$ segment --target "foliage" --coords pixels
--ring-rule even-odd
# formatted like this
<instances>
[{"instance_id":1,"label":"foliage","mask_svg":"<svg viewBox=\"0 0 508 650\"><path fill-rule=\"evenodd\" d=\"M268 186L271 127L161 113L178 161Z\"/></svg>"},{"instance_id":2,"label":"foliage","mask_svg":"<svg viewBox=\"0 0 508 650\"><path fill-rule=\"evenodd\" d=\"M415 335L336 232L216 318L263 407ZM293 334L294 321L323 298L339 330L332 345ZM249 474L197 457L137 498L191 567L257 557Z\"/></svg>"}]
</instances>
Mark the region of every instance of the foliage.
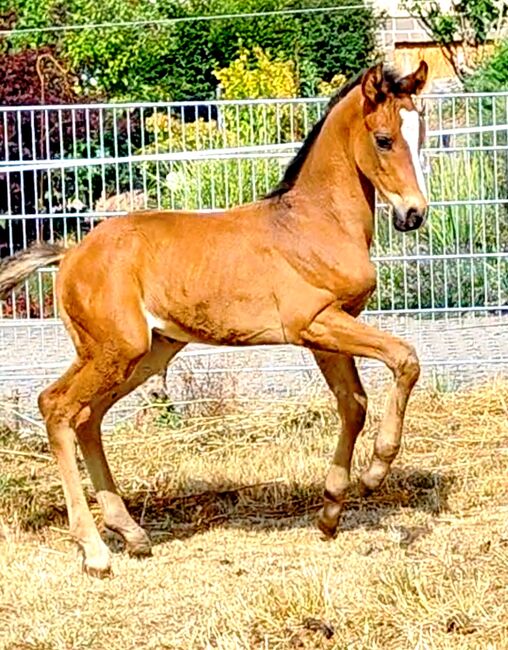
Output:
<instances>
[{"instance_id":1,"label":"foliage","mask_svg":"<svg viewBox=\"0 0 508 650\"><path fill-rule=\"evenodd\" d=\"M379 280L370 308L386 310L433 308L441 309L450 308L457 309L480 305L501 306L508 304L508 261L501 257L508 249L508 213L505 206L486 203L480 207L472 204L495 196L502 200L508 199L506 180L508 173L508 162L495 156L492 151L474 151L462 150L458 141L456 152L441 153L430 161L429 188L430 196L437 204L431 208L428 224L416 234L401 236L392 232L388 215L382 215L378 218L375 256L405 257L378 262Z\"/></svg>"},{"instance_id":2,"label":"foliage","mask_svg":"<svg viewBox=\"0 0 508 650\"><path fill-rule=\"evenodd\" d=\"M281 169L277 162L258 159L229 159L223 160L212 159L208 160L200 160L164 162L157 165L147 164L149 201L153 206L156 202L164 209L209 209L219 206L227 208L250 202L263 196L276 184L280 177ZM157 193L157 169L162 182Z\"/></svg>"},{"instance_id":3,"label":"foliage","mask_svg":"<svg viewBox=\"0 0 508 650\"><path fill-rule=\"evenodd\" d=\"M171 114L156 111L145 120L146 133L154 134L153 142L144 150L149 153L155 153L194 151L203 149L216 148L233 144L233 136L225 131L220 131L216 120L205 121L202 117L192 122L186 123Z\"/></svg>"},{"instance_id":4,"label":"foliage","mask_svg":"<svg viewBox=\"0 0 508 650\"><path fill-rule=\"evenodd\" d=\"M93 96L103 93L119 98L125 97L158 99L164 97L163 81L166 75L168 62L164 55L171 37L171 32L153 25L136 28L105 28L81 29L58 32L15 34L9 38L10 46L16 50L51 45L79 76L81 93ZM69 2L54 0L43 2L36 0L12 0L9 4L18 16L16 27L46 27L54 25L74 25L114 21L121 22L155 20L172 15L178 4L172 0L153 2L139 2L119 0L104 0L98 3L91 0L73 0Z\"/></svg>"},{"instance_id":5,"label":"foliage","mask_svg":"<svg viewBox=\"0 0 508 650\"><path fill-rule=\"evenodd\" d=\"M487 92L489 91L508 90L508 39L499 44L494 53L481 64L478 68L470 77L466 79L466 89L472 91L480 91Z\"/></svg>"},{"instance_id":6,"label":"foliage","mask_svg":"<svg viewBox=\"0 0 508 650\"><path fill-rule=\"evenodd\" d=\"M306 95L314 95L318 81L323 78L329 80L338 72L349 75L358 71L371 61L376 52L375 33L377 26L377 18L369 6L333 12L286 16L272 16L179 24L175 29L177 49L174 53L175 64L172 70L175 85L171 96L180 99L190 97L185 88L195 88L193 96L205 97L210 95L217 83L211 71L227 66L235 58L239 43L249 49L258 46L278 58L295 62L302 93ZM189 0L189 13L206 15L232 13L250 13L295 8L292 0ZM346 0L338 2L318 0L304 0L298 7L350 5Z\"/></svg>"},{"instance_id":7,"label":"foliage","mask_svg":"<svg viewBox=\"0 0 508 650\"><path fill-rule=\"evenodd\" d=\"M30 49L15 53L0 53L0 104L10 106L65 103L71 103L77 100L76 89L76 79L58 58L52 48L47 47L39 49Z\"/></svg>"},{"instance_id":8,"label":"foliage","mask_svg":"<svg viewBox=\"0 0 508 650\"><path fill-rule=\"evenodd\" d=\"M52 274L44 273L40 273L30 277L26 283L25 287L13 295L9 295L2 304L1 311L3 318L50 318L55 316L55 294Z\"/></svg>"},{"instance_id":9,"label":"foliage","mask_svg":"<svg viewBox=\"0 0 508 650\"><path fill-rule=\"evenodd\" d=\"M145 164L143 171L147 178L149 204L170 208L202 209L221 206L228 207L260 198L280 179L282 167L277 158L270 160L237 158L208 160L192 158L185 161L165 161ZM145 124L146 132L157 136L149 147L143 150L147 153L162 153L205 150L289 142L301 139L304 135L305 125L304 107L282 102L268 105L238 104L220 106L220 121L198 119L193 122L184 122L173 115L160 111L147 118ZM227 67L215 71L225 98L255 98L267 96L282 99L295 97L299 88L293 62L272 58L259 47L251 51L241 48L236 59Z\"/></svg>"},{"instance_id":10,"label":"foliage","mask_svg":"<svg viewBox=\"0 0 508 650\"><path fill-rule=\"evenodd\" d=\"M226 68L215 70L214 74L220 83L221 97L225 99L273 98L285 98L296 97L298 93L298 82L295 72L295 65L293 61L272 60L267 52L263 51L261 47L253 47L252 56L248 49L241 47L238 57Z\"/></svg>"},{"instance_id":11,"label":"foliage","mask_svg":"<svg viewBox=\"0 0 508 650\"><path fill-rule=\"evenodd\" d=\"M89 157L127 154L129 146L140 146L141 132L137 125L136 115L126 116L120 110L114 118L110 113L104 117L99 109L83 109L54 111L53 110L6 112L0 124L0 160L56 159L74 157ZM0 173L0 234L3 245L0 255L8 254L6 245L9 240L15 249L26 245L38 237L66 234L68 225L71 232L86 226L77 219L66 220L58 216L58 212L72 212L69 199L75 196L91 206L100 195L104 183L113 183L119 172L111 167L107 170L95 168L49 172L45 170L4 173ZM0 55L0 104L11 106L29 106L84 102L76 90L76 80L50 47ZM25 215L39 214L41 219L2 219L2 214ZM43 217L50 212L54 217Z\"/></svg>"},{"instance_id":12,"label":"foliage","mask_svg":"<svg viewBox=\"0 0 508 650\"><path fill-rule=\"evenodd\" d=\"M190 152L190 160L149 162L144 165L143 172L147 180L148 205L159 205L164 208L209 209L219 206L229 207L253 200L263 195L278 179L281 170L276 163L259 160L216 159L212 160L192 158L192 152L241 146L248 142L247 124L244 120L238 130L233 129L235 119L242 112L226 111L223 117L224 126L220 128L216 120L206 122L202 119L189 123L184 123L175 117L159 112L146 119L146 129L147 133L157 133L157 140L143 150L148 153Z\"/></svg>"},{"instance_id":13,"label":"foliage","mask_svg":"<svg viewBox=\"0 0 508 650\"><path fill-rule=\"evenodd\" d=\"M336 74L329 82L322 80L318 85L318 95L327 97L332 95L338 90L347 82L347 78L341 74Z\"/></svg>"},{"instance_id":14,"label":"foliage","mask_svg":"<svg viewBox=\"0 0 508 650\"><path fill-rule=\"evenodd\" d=\"M279 101L280 102L258 106L251 104L224 107L222 112L225 129L236 136L236 146L257 145L291 142L303 139L308 129L308 119L306 123L306 107L295 103ZM252 99L260 98L265 94L277 99L292 98L298 94L298 81L295 69L290 61L273 60L258 47L252 53L244 49L240 50L239 58L233 61L229 67L215 72L222 84L224 97L233 98L246 98L249 94ZM242 92L243 87L247 88L247 93Z\"/></svg>"},{"instance_id":15,"label":"foliage","mask_svg":"<svg viewBox=\"0 0 508 650\"><path fill-rule=\"evenodd\" d=\"M0 54L0 105L19 106L75 102L77 98L74 78L50 48L26 50L13 54L6 52ZM36 173L30 172L24 173L14 172L10 174L0 173L0 234L3 241L25 242L34 238L44 227L43 221L37 224L34 219L27 225L21 220L11 220L9 227L6 219L1 218L1 214L22 214L43 210L44 198L48 190L47 179ZM5 113L0 125L0 159L13 161L17 159L45 158L55 146L55 141L60 132L56 127L56 114L50 117L41 113L35 117L24 111ZM69 137L72 123L64 120L61 125L62 135ZM1 249L0 255L6 254L7 250ZM79 111L76 119L80 122Z\"/></svg>"},{"instance_id":16,"label":"foliage","mask_svg":"<svg viewBox=\"0 0 508 650\"><path fill-rule=\"evenodd\" d=\"M330 80L336 73L349 75L360 70L375 57L375 34L378 19L369 6L341 11L284 16L249 17L185 22L124 28L100 28L37 33L16 33L8 39L7 46L13 51L50 45L80 78L80 92L94 96L100 92L114 99L139 100L212 98L218 85L214 70L228 66L237 54L239 43L250 49L257 46L281 59L294 61L303 93L313 95L320 79ZM47 0L0 0L0 15L12 10L17 16L16 27L96 23L115 21L156 21L162 19L260 12L294 8L293 0L160 0L154 2L107 0L97 3L90 0ZM349 0L305 0L298 7L350 5Z\"/></svg>"},{"instance_id":17,"label":"foliage","mask_svg":"<svg viewBox=\"0 0 508 650\"><path fill-rule=\"evenodd\" d=\"M439 44L445 56L452 66L459 79L464 80L474 71L482 59L483 53L482 47L495 33L500 31L502 15L502 4L494 0L453 0L451 12L442 10L440 3L435 0L423 3L416 0L406 0L404 4L412 15L418 16L424 26L435 42Z\"/></svg>"}]
</instances>

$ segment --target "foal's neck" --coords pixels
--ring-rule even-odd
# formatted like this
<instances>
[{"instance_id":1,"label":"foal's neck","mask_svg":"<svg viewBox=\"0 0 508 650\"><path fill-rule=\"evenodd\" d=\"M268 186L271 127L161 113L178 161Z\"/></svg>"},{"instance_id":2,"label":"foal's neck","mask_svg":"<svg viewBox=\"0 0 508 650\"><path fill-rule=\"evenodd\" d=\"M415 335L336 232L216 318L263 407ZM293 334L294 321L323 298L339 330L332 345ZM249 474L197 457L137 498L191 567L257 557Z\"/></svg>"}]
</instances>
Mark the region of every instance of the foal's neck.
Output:
<instances>
[{"instance_id":1,"label":"foal's neck","mask_svg":"<svg viewBox=\"0 0 508 650\"><path fill-rule=\"evenodd\" d=\"M355 88L331 110L302 168L294 187L304 196L309 203L316 206L316 214L320 213L325 217L333 216L342 230L356 237L365 237L366 243L370 246L373 230L374 208L374 187L358 168L354 158L353 140L357 129L364 128L361 112L361 88Z\"/></svg>"}]
</instances>

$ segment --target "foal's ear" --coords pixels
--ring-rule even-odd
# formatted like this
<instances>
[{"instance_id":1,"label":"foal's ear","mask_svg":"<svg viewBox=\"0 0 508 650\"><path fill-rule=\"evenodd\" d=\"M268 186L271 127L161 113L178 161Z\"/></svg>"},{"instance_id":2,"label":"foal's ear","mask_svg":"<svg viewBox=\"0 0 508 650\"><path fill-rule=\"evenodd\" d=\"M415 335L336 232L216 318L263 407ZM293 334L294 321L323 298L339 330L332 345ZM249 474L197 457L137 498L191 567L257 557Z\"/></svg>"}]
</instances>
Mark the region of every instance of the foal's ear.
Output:
<instances>
[{"instance_id":1,"label":"foal's ear","mask_svg":"<svg viewBox=\"0 0 508 650\"><path fill-rule=\"evenodd\" d=\"M411 95L418 95L423 89L427 80L428 72L428 65L423 59L419 65L418 69L416 71L405 77L399 82L401 90L405 93Z\"/></svg>"},{"instance_id":2,"label":"foal's ear","mask_svg":"<svg viewBox=\"0 0 508 650\"><path fill-rule=\"evenodd\" d=\"M365 98L372 106L383 102L386 97L386 91L383 73L383 65L380 63L368 69L364 75L362 81L362 91Z\"/></svg>"}]
</instances>

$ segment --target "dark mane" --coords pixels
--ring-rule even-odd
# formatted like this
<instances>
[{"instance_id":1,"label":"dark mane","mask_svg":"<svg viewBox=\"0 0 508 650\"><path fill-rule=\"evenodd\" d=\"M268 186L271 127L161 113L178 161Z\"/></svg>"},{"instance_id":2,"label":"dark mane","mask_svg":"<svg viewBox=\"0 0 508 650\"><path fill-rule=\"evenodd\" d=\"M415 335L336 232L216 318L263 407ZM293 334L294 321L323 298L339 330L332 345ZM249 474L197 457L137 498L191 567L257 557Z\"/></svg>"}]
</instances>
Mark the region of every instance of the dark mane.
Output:
<instances>
[{"instance_id":1,"label":"dark mane","mask_svg":"<svg viewBox=\"0 0 508 650\"><path fill-rule=\"evenodd\" d=\"M342 86L339 89L331 98L327 106L324 114L319 121L314 124L297 153L287 166L283 177L277 186L266 195L265 198L275 198L280 197L289 191L294 185L298 177L304 163L321 130L326 119L333 108L352 90L361 84L366 69L364 69L352 79ZM399 83L399 78L396 72L388 68L383 68L383 75L384 81L388 84L390 91L397 95L400 92Z\"/></svg>"}]
</instances>

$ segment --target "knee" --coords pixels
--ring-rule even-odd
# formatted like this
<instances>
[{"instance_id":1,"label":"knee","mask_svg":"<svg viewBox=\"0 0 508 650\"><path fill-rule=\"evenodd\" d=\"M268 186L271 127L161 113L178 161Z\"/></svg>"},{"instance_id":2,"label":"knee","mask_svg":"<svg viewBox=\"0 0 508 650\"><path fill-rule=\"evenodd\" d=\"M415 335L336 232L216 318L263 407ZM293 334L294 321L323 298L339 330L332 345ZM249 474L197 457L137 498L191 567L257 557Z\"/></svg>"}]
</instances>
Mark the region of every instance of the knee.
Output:
<instances>
[{"instance_id":1,"label":"knee","mask_svg":"<svg viewBox=\"0 0 508 650\"><path fill-rule=\"evenodd\" d=\"M54 385L51 385L40 393L38 400L38 406L48 429L49 430L65 419L66 411L63 400L64 400L64 395L58 387Z\"/></svg>"},{"instance_id":2,"label":"knee","mask_svg":"<svg viewBox=\"0 0 508 650\"><path fill-rule=\"evenodd\" d=\"M55 450L59 447L61 443L68 435L69 414L65 404L63 395L55 386L51 386L41 392L38 398L38 406L45 423L49 442L52 449Z\"/></svg>"},{"instance_id":3,"label":"knee","mask_svg":"<svg viewBox=\"0 0 508 650\"><path fill-rule=\"evenodd\" d=\"M38 398L38 405L39 409L45 421L48 419L53 411L55 398L52 392L51 387L44 389L39 395Z\"/></svg>"}]
</instances>

